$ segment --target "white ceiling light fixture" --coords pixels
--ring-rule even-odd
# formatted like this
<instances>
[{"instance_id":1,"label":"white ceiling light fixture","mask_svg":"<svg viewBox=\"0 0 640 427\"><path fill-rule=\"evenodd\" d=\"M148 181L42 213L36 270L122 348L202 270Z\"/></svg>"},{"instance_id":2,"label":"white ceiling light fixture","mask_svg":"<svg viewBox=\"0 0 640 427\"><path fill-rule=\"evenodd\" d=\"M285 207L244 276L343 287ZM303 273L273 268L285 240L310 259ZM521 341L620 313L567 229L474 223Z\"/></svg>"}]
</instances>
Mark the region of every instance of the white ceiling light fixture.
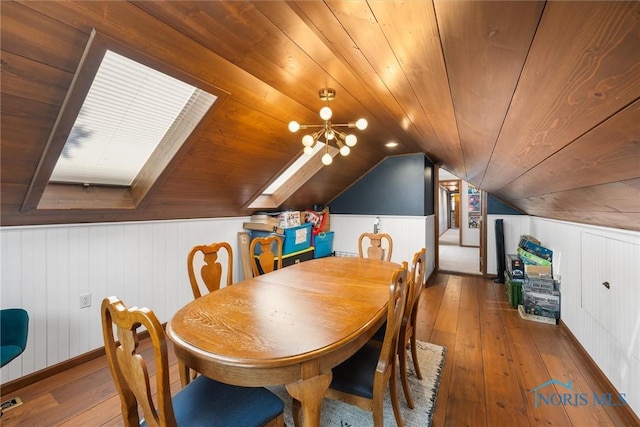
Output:
<instances>
[{"instance_id":1,"label":"white ceiling light fixture","mask_svg":"<svg viewBox=\"0 0 640 427\"><path fill-rule=\"evenodd\" d=\"M320 128L316 132L302 136L302 143L304 146L304 153L311 156L314 152L313 148L318 142L320 138L324 136L325 152L322 157L322 164L327 165L332 163L333 158L329 151L329 144L332 142L336 145L341 155L346 156L350 153L350 149L357 144L357 137L352 134L346 134L334 128L339 127L355 128L362 130L367 129L368 123L366 119L361 118L354 122L350 122L342 124L331 123L332 111L329 106L329 102L335 99L336 91L330 88L324 88L319 90L319 98L327 103L320 111L319 114L324 123L315 125L302 125L295 121L291 121L288 126L290 132L296 132L301 129L316 128Z\"/></svg>"}]
</instances>

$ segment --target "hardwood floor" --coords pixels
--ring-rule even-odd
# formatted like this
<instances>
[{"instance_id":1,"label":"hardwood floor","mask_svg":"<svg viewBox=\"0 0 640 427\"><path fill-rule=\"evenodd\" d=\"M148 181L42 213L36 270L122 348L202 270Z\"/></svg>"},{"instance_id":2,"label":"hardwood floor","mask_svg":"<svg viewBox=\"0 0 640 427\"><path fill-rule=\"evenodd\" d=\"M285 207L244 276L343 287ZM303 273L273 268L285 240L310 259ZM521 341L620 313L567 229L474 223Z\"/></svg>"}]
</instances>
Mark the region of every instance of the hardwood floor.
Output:
<instances>
[{"instance_id":1,"label":"hardwood floor","mask_svg":"<svg viewBox=\"0 0 640 427\"><path fill-rule=\"evenodd\" d=\"M609 389L564 328L522 320L506 302L503 286L477 276L461 276L441 274L422 293L417 338L447 347L447 354L432 426L535 426L539 425L570 426L627 426L640 425L637 418L621 407L609 406L586 404L581 406L540 404L535 409L532 389L552 379L565 383L571 381L573 393L601 394L617 392ZM3 398L19 396L25 403L5 413L0 422L4 426L123 426L120 405L104 356L77 367L18 390ZM176 360L170 346L172 390L180 389ZM549 393L556 391L561 394L566 391L556 384L543 389ZM147 352L152 350L146 341Z\"/></svg>"}]
</instances>

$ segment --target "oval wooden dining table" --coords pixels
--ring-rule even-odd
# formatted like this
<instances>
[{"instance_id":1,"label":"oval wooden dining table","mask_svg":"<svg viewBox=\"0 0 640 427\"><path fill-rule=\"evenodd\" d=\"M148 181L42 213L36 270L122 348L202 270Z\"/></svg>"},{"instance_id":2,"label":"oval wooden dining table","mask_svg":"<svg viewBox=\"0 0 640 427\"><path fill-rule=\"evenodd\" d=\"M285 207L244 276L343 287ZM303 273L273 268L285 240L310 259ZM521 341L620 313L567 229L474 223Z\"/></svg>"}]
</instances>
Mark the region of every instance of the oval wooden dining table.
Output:
<instances>
[{"instance_id":1,"label":"oval wooden dining table","mask_svg":"<svg viewBox=\"0 0 640 427\"><path fill-rule=\"evenodd\" d=\"M288 392L301 405L293 404L295 425L319 426L322 400L332 378L331 369L355 353L385 321L392 273L399 265L388 261L345 257L325 257L304 262L234 284L196 299L180 309L166 325L167 336L174 344L176 355L182 364L218 381L243 386L264 386L285 385Z\"/></svg>"}]
</instances>

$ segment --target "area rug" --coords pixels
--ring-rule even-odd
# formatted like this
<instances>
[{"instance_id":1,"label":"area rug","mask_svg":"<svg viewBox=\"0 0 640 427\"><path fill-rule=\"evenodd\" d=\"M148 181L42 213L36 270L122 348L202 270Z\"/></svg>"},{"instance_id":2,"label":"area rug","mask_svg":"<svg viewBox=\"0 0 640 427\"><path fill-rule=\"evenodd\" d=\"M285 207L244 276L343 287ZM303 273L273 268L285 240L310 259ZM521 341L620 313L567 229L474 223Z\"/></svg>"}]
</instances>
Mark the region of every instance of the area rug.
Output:
<instances>
[{"instance_id":1,"label":"area rug","mask_svg":"<svg viewBox=\"0 0 640 427\"><path fill-rule=\"evenodd\" d=\"M416 376L412 360L408 364L409 369L408 376L409 382L415 406L413 410L407 407L399 376L397 382L400 407L405 426L426 427L431 425L434 410L447 348L422 341L417 341L418 355L418 360L423 379L419 380ZM321 426L356 427L365 427L373 425L372 414L357 407L338 401L324 398L322 407ZM285 402L285 422L288 427L294 426L291 410L291 399L283 385L279 387L268 387ZM387 386L384 404L384 426L396 426L390 398L389 390Z\"/></svg>"}]
</instances>

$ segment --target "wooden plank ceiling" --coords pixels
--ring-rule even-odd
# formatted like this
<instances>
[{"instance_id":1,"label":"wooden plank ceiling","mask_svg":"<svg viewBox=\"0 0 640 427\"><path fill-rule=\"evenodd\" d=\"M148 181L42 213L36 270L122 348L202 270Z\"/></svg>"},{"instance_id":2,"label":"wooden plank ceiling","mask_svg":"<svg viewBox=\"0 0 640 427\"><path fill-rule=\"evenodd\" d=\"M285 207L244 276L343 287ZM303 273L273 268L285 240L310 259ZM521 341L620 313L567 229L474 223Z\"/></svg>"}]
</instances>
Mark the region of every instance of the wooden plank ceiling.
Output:
<instances>
[{"instance_id":1,"label":"wooden plank ceiling","mask_svg":"<svg viewBox=\"0 0 640 427\"><path fill-rule=\"evenodd\" d=\"M334 87L338 95L332 104L336 123L366 117L370 124L349 156L323 168L280 207L302 209L329 202L387 156L423 152L436 164L531 215L640 231L640 2L351 1L252 2L228 1L104 2L3 2L1 10L2 79L1 84L1 224L8 225L234 216L250 214L247 204L301 151L300 137L287 131L287 122L318 123L319 88ZM143 54L172 66L228 94L204 130L175 158L137 209L20 210L91 32L94 28L98 33L119 40ZM391 151L383 145L391 139L401 144Z\"/></svg>"}]
</instances>

